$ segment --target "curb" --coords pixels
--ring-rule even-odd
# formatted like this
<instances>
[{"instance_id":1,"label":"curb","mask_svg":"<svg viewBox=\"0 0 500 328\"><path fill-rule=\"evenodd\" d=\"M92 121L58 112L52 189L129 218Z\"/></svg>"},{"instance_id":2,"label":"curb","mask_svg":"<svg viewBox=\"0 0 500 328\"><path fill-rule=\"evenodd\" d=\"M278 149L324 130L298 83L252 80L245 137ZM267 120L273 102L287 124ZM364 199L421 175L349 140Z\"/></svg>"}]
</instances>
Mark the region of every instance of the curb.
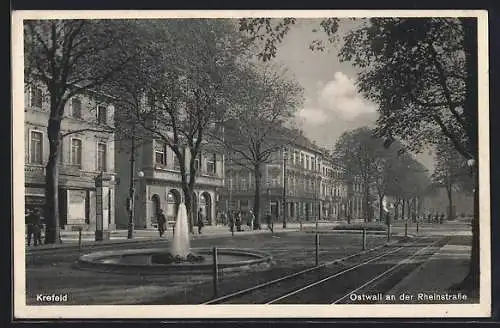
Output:
<instances>
[{"instance_id":1,"label":"curb","mask_svg":"<svg viewBox=\"0 0 500 328\"><path fill-rule=\"evenodd\" d=\"M158 237L137 237L133 239L129 239L107 240L99 242L93 241L87 242L82 240L81 248L93 247L98 246L116 245L132 243L162 242L171 241L171 237L167 239ZM29 254L46 252L54 250L76 250L80 248L77 242L72 242L68 243L44 245L35 247L36 246L30 246L29 248L25 248L25 253ZM218 233L210 234L194 235L191 240L205 239L223 237L234 237L229 233L224 232L223 234ZM235 236L240 235L269 234L271 233L265 229L260 231L251 231L235 232ZM299 230L292 229L284 231L276 231L274 235L279 234L294 232Z\"/></svg>"}]
</instances>

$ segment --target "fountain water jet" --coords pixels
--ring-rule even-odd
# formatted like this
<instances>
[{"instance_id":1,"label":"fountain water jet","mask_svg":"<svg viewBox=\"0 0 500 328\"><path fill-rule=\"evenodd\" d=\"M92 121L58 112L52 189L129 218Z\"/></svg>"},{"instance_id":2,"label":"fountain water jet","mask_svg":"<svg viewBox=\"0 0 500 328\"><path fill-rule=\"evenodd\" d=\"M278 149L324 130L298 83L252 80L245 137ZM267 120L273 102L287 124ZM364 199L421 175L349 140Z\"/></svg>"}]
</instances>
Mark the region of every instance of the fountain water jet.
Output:
<instances>
[{"instance_id":1,"label":"fountain water jet","mask_svg":"<svg viewBox=\"0 0 500 328\"><path fill-rule=\"evenodd\" d=\"M187 211L185 203L179 204L174 233L171 249L171 253L174 257L178 256L182 258L186 258L190 252L190 244L189 231Z\"/></svg>"}]
</instances>

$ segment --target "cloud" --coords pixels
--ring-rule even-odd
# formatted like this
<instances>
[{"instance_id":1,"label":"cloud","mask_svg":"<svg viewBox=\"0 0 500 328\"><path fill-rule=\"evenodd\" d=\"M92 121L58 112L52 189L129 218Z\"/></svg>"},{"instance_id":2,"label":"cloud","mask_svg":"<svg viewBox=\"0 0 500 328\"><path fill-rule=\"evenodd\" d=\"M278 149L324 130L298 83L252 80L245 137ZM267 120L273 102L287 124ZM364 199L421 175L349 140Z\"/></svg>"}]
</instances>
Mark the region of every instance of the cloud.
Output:
<instances>
[{"instance_id":1,"label":"cloud","mask_svg":"<svg viewBox=\"0 0 500 328\"><path fill-rule=\"evenodd\" d=\"M336 71L331 79L318 79L309 83L306 89L306 96L303 108L296 113L296 121L304 131L307 136L316 141L323 146L331 148L335 143L337 139L344 131L354 129L363 126L373 126L378 116L376 105L365 99L362 95L358 93L355 84L355 80L342 72Z\"/></svg>"},{"instance_id":2,"label":"cloud","mask_svg":"<svg viewBox=\"0 0 500 328\"><path fill-rule=\"evenodd\" d=\"M344 119L350 121L356 119L359 115L376 113L376 105L365 99L356 91L355 80L340 72L336 72L333 79L326 83L317 93L318 97L317 99L319 107L328 112L335 114Z\"/></svg>"},{"instance_id":3,"label":"cloud","mask_svg":"<svg viewBox=\"0 0 500 328\"><path fill-rule=\"evenodd\" d=\"M327 113L323 110L320 108L308 107L306 107L297 112L297 118L301 121L308 124L315 125L320 125L326 121L327 121L328 117Z\"/></svg>"}]
</instances>

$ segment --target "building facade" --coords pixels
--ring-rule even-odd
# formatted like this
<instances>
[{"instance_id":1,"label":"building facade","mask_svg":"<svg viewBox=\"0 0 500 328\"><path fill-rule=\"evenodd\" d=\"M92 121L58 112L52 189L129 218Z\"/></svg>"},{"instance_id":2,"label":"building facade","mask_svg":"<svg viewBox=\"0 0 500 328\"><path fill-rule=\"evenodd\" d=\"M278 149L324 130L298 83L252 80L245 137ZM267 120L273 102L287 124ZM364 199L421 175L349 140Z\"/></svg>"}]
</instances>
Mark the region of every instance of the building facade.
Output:
<instances>
[{"instance_id":1,"label":"building facade","mask_svg":"<svg viewBox=\"0 0 500 328\"><path fill-rule=\"evenodd\" d=\"M353 189L346 182L344 169L333 160L326 150L319 147L305 137L301 133L293 142L273 154L270 161L262 166L262 175L260 195L260 204L261 216L269 211L276 220L286 217L288 221L294 221L335 220L346 219L348 214L354 212L356 216L361 216L360 208L356 206L359 202L357 197L358 193L352 195L348 192ZM255 179L252 171L236 164L226 163L226 177L224 187L221 192L221 207L226 210L240 210L244 217L254 207L255 191Z\"/></svg>"},{"instance_id":2,"label":"building facade","mask_svg":"<svg viewBox=\"0 0 500 328\"><path fill-rule=\"evenodd\" d=\"M114 229L115 225L114 202L114 134L112 130L114 123L114 107L110 97L90 93L72 97L66 104L61 125L61 134L60 149L58 158L59 186L58 190L60 223L62 229L71 229L78 227L91 230L95 229L96 219L96 178L101 175L104 179L103 192L103 205L104 229ZM49 144L47 136L47 128L50 111L46 92L41 85L33 84L25 88L25 134L25 206L29 208L39 208L43 213L45 194L45 168L49 155Z\"/></svg>"},{"instance_id":3,"label":"building facade","mask_svg":"<svg viewBox=\"0 0 500 328\"><path fill-rule=\"evenodd\" d=\"M117 216L117 227L126 228L129 222L129 212L127 203L132 176L135 184L134 217L134 226L138 229L148 229L157 227L157 212L162 209L168 221L174 221L177 214L178 205L185 200L181 183L180 165L176 155L166 144L159 140L147 135L142 137L142 142L136 147L134 171L131 175L131 140L122 140L118 142L120 150L115 153L116 169L118 176L116 208ZM218 198L218 191L223 185L224 172L223 155L206 151L201 153L195 161L196 177L193 198L193 205L194 213L201 209L205 219L205 224L210 225L215 224ZM191 157L188 149L184 149L186 168L188 168ZM194 215L190 218L194 221L196 216Z\"/></svg>"}]
</instances>

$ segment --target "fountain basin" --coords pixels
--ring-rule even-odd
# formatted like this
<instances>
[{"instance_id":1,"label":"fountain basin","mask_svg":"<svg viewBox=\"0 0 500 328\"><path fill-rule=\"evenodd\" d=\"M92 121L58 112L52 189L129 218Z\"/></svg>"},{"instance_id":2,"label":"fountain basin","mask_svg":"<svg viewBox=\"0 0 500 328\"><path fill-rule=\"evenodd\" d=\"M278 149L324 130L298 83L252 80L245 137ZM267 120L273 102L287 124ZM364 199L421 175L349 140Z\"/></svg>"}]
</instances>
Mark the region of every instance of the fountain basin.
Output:
<instances>
[{"instance_id":1,"label":"fountain basin","mask_svg":"<svg viewBox=\"0 0 500 328\"><path fill-rule=\"evenodd\" d=\"M133 274L153 275L184 272L211 274L213 269L213 260L212 249L206 248L195 248L191 250L193 254L203 256L204 260L200 262L160 263L153 261L153 256L161 257L161 255L167 255L171 250L164 248L150 248L148 249L133 249L123 250L101 251L86 254L80 257L77 263L79 268L116 273ZM272 259L271 255L251 249L227 248L217 248L219 270L230 271L246 270L251 267L261 267L270 266Z\"/></svg>"}]
</instances>

